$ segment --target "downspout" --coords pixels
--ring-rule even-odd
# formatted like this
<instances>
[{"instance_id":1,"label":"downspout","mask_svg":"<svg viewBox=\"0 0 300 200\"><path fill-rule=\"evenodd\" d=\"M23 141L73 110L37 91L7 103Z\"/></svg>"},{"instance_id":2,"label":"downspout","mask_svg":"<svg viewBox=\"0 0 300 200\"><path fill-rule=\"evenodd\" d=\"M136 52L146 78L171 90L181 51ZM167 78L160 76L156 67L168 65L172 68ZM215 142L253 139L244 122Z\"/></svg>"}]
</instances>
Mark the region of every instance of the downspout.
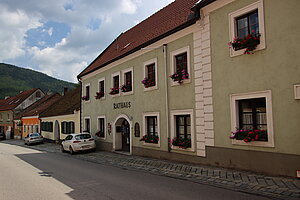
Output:
<instances>
[{"instance_id":1,"label":"downspout","mask_svg":"<svg viewBox=\"0 0 300 200\"><path fill-rule=\"evenodd\" d=\"M81 79L78 78L78 80L80 84L80 134L82 131L82 99L81 101L82 93L82 83Z\"/></svg>"},{"instance_id":2,"label":"downspout","mask_svg":"<svg viewBox=\"0 0 300 200\"><path fill-rule=\"evenodd\" d=\"M166 122L167 126L166 127L168 143L168 152L172 151L171 150L170 143L170 135L169 126L170 128L169 121L169 108L168 91L168 81L167 64L167 44L165 44L163 45L164 61L165 76L165 80L166 96L166 103L165 101L166 107L166 113L167 117L166 118Z\"/></svg>"}]
</instances>

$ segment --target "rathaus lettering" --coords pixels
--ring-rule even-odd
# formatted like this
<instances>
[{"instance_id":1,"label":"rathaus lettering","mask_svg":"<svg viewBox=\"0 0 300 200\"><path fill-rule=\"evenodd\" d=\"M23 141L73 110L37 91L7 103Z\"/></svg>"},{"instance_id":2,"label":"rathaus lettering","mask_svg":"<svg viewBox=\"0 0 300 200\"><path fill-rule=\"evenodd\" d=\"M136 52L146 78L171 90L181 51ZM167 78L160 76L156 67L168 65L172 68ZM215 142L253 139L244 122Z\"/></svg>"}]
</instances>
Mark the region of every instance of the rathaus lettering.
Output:
<instances>
[{"instance_id":1,"label":"rathaus lettering","mask_svg":"<svg viewBox=\"0 0 300 200\"><path fill-rule=\"evenodd\" d=\"M131 106L131 102L123 102L119 103L114 103L113 105L114 109L115 109L130 108Z\"/></svg>"}]
</instances>

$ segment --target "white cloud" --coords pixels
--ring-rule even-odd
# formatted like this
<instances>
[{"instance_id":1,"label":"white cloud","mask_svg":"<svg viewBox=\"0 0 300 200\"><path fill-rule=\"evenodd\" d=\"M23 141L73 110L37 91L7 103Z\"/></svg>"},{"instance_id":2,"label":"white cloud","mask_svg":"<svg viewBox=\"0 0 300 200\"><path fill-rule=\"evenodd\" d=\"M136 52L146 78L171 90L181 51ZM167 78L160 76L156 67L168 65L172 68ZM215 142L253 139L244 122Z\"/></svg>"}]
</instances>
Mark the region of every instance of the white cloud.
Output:
<instances>
[{"instance_id":1,"label":"white cloud","mask_svg":"<svg viewBox=\"0 0 300 200\"><path fill-rule=\"evenodd\" d=\"M18 9L13 12L9 11L6 7L0 5L0 26L1 24L0 39L1 44L0 53L0 62L3 62L3 60L16 58L25 54L25 42L24 38L25 34L28 29L35 28L42 25L41 24L38 19L40 18L29 16L23 11Z\"/></svg>"},{"instance_id":2,"label":"white cloud","mask_svg":"<svg viewBox=\"0 0 300 200\"><path fill-rule=\"evenodd\" d=\"M101 4L98 0L91 0L87 1L81 0L38 0L28 0L24 1L16 0L1 0L0 5L0 25L1 29L6 31L0 31L0 40L1 44L0 55L0 63L9 60L13 64L13 59L17 60L21 56L25 57L26 62L20 66L28 66L39 70L49 75L65 80L76 82L78 74L112 42L120 33L125 31L150 15L172 1L173 0L154 0L150 1L146 0L101 0ZM32 47L26 46L25 36L27 30L36 28L41 26L48 21L52 21L67 24L71 27L71 32L53 47L47 47L43 40L40 44L45 48ZM88 23L90 23L90 19L100 19L101 22L99 28L92 30L88 28ZM52 27L44 31L54 38ZM72 9L65 9L64 5L72 4Z\"/></svg>"}]
</instances>

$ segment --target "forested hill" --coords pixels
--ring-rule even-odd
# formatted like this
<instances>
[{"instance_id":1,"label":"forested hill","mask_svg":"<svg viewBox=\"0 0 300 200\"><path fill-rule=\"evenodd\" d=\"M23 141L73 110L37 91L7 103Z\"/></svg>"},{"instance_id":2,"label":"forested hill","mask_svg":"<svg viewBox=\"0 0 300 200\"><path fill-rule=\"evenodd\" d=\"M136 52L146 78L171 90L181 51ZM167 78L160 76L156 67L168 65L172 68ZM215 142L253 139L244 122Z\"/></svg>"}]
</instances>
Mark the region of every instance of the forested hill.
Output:
<instances>
[{"instance_id":1,"label":"forested hill","mask_svg":"<svg viewBox=\"0 0 300 200\"><path fill-rule=\"evenodd\" d=\"M62 93L64 87L68 87L69 90L75 88L76 84L56 79L40 72L28 69L22 68L12 65L0 63L0 99L2 99L6 96L14 96L21 91L28 90L32 88L40 88L46 93L49 91Z\"/></svg>"}]
</instances>

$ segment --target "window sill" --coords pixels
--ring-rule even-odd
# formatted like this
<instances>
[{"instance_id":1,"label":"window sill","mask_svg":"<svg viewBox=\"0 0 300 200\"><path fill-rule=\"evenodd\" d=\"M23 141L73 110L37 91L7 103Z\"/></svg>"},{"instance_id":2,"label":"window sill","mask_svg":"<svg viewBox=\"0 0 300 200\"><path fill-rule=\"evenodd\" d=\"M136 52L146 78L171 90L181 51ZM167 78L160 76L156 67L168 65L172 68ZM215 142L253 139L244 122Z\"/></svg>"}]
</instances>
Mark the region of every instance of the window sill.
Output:
<instances>
[{"instance_id":1,"label":"window sill","mask_svg":"<svg viewBox=\"0 0 300 200\"><path fill-rule=\"evenodd\" d=\"M182 83L178 83L177 81L170 80L172 81L171 86L173 87L174 86L178 86L186 84L191 83L191 79L189 78L190 79L183 80Z\"/></svg>"},{"instance_id":2,"label":"window sill","mask_svg":"<svg viewBox=\"0 0 300 200\"><path fill-rule=\"evenodd\" d=\"M195 152L194 148L190 147L192 148L188 148L184 149L177 146L175 146L171 145L171 149L173 150L185 152Z\"/></svg>"},{"instance_id":3,"label":"window sill","mask_svg":"<svg viewBox=\"0 0 300 200\"><path fill-rule=\"evenodd\" d=\"M160 142L156 143L158 144L154 143L151 143L143 142L143 146L153 147L160 148Z\"/></svg>"},{"instance_id":4,"label":"window sill","mask_svg":"<svg viewBox=\"0 0 300 200\"><path fill-rule=\"evenodd\" d=\"M156 84L155 86L149 87L148 88L144 87L144 91L146 92L155 90L159 89L158 88Z\"/></svg>"},{"instance_id":5,"label":"window sill","mask_svg":"<svg viewBox=\"0 0 300 200\"><path fill-rule=\"evenodd\" d=\"M265 147L272 147L270 148L274 147L274 143L273 145L270 141L252 141L247 143L242 140L237 140L233 139L232 142L233 145L249 146Z\"/></svg>"},{"instance_id":6,"label":"window sill","mask_svg":"<svg viewBox=\"0 0 300 200\"><path fill-rule=\"evenodd\" d=\"M90 100L86 101L83 102L85 103L90 103L92 101Z\"/></svg>"},{"instance_id":7,"label":"window sill","mask_svg":"<svg viewBox=\"0 0 300 200\"><path fill-rule=\"evenodd\" d=\"M112 95L111 96L112 98L117 97L121 96L120 95L120 93Z\"/></svg>"},{"instance_id":8,"label":"window sill","mask_svg":"<svg viewBox=\"0 0 300 200\"><path fill-rule=\"evenodd\" d=\"M242 55L244 55L245 49L236 50L236 51L232 48L230 48L230 57L234 57ZM265 49L265 45L263 44L258 45L257 48L252 52L254 53L261 50Z\"/></svg>"},{"instance_id":9,"label":"window sill","mask_svg":"<svg viewBox=\"0 0 300 200\"><path fill-rule=\"evenodd\" d=\"M102 97L99 99L94 99L97 101L105 100L105 96L103 97Z\"/></svg>"},{"instance_id":10,"label":"window sill","mask_svg":"<svg viewBox=\"0 0 300 200\"><path fill-rule=\"evenodd\" d=\"M131 92L122 92L123 97L124 96L128 95L132 95L133 93L133 91L129 91Z\"/></svg>"}]
</instances>

